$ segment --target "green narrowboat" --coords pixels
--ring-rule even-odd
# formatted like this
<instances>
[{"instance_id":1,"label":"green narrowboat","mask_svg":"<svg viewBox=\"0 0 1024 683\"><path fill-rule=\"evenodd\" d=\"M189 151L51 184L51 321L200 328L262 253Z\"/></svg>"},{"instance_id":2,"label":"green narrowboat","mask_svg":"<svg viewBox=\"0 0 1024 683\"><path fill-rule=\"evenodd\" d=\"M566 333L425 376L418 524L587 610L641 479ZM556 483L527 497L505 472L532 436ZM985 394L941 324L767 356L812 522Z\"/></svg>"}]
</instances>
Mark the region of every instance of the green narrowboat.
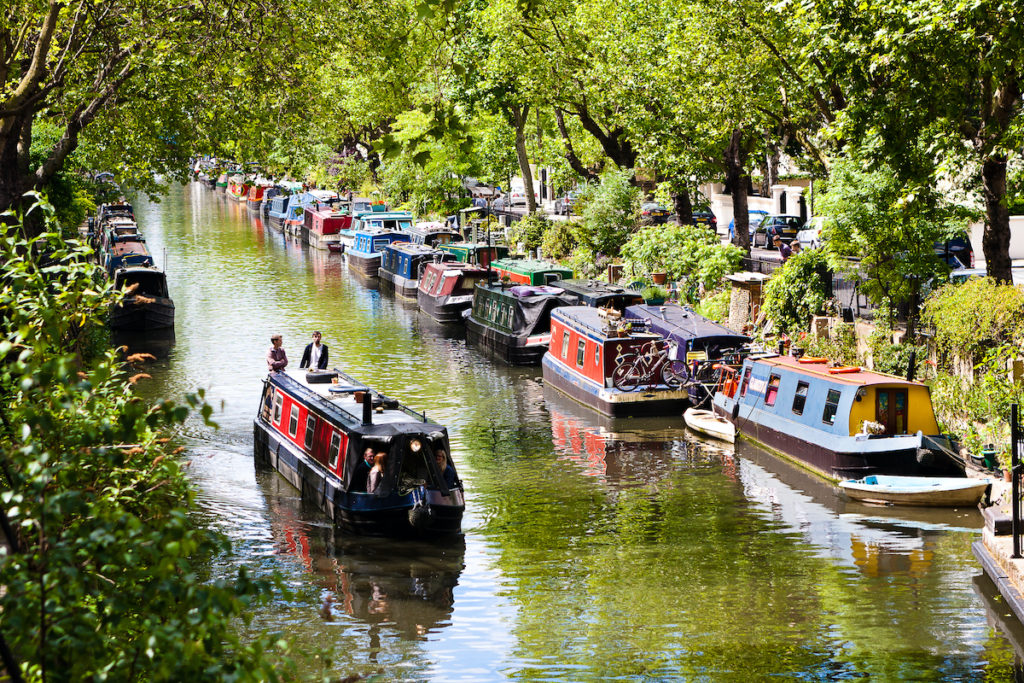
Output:
<instances>
[{"instance_id":1,"label":"green narrowboat","mask_svg":"<svg viewBox=\"0 0 1024 683\"><path fill-rule=\"evenodd\" d=\"M460 242L437 245L439 249L454 255L457 262L466 263L485 266L497 259L505 259L510 251L506 245L489 245L485 243L474 243Z\"/></svg>"},{"instance_id":2,"label":"green narrowboat","mask_svg":"<svg viewBox=\"0 0 1024 683\"><path fill-rule=\"evenodd\" d=\"M573 271L553 263L541 260L502 258L491 263L491 267L501 279L507 278L511 283L537 286L549 284L561 280L573 278Z\"/></svg>"}]
</instances>

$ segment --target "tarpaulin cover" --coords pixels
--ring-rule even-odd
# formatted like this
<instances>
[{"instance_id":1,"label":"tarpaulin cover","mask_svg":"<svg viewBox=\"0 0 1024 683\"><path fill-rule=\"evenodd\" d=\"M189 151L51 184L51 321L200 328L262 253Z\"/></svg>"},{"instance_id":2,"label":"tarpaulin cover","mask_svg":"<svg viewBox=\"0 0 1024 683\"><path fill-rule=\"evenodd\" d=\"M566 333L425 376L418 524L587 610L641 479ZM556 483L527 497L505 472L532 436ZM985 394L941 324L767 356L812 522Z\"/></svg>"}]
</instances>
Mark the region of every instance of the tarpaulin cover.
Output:
<instances>
[{"instance_id":1,"label":"tarpaulin cover","mask_svg":"<svg viewBox=\"0 0 1024 683\"><path fill-rule=\"evenodd\" d=\"M542 286L540 287L514 287L513 290L520 289L547 290L554 289L558 293L548 293L524 296L516 295L516 304L511 327L514 335L519 336L526 336L536 333L545 332L550 329L550 313L552 309L563 306L575 306L578 302L576 297L565 293L560 289L552 287Z\"/></svg>"},{"instance_id":2,"label":"tarpaulin cover","mask_svg":"<svg viewBox=\"0 0 1024 683\"><path fill-rule=\"evenodd\" d=\"M750 341L749 337L735 332L726 327L701 316L688 308L677 305L633 305L626 309L625 318L643 320L647 321L651 331L673 340L687 351L702 350L707 352L709 358L718 358L724 350L737 348Z\"/></svg>"}]
</instances>

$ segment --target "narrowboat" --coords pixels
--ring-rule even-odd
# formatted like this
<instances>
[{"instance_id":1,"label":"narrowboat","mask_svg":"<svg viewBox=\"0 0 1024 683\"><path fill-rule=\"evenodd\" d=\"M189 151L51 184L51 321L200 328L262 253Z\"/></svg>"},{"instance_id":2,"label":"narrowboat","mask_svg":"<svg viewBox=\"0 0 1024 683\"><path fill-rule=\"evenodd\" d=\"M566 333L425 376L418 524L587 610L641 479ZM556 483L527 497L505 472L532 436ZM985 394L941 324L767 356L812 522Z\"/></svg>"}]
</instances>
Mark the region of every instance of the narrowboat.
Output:
<instances>
[{"instance_id":1,"label":"narrowboat","mask_svg":"<svg viewBox=\"0 0 1024 683\"><path fill-rule=\"evenodd\" d=\"M679 357L687 362L691 376L695 381L691 386L691 398L694 404L699 406L709 404L717 384L718 373L714 365L726 358L738 365L750 342L750 338L701 316L688 307L676 304L656 305L637 304L625 308L625 317L629 320L641 320L651 331L676 342L679 346Z\"/></svg>"},{"instance_id":2,"label":"narrowboat","mask_svg":"<svg viewBox=\"0 0 1024 683\"><path fill-rule=\"evenodd\" d=\"M659 382L643 391L622 391L614 386L612 377L618 365L639 354L645 346L662 344L665 340L658 334L628 330L621 326L619 318L609 316L604 310L585 306L569 306L552 309L550 346L542 361L544 381L577 401L606 415L616 417L678 414L689 404L689 396L686 387L672 387Z\"/></svg>"},{"instance_id":3,"label":"narrowboat","mask_svg":"<svg viewBox=\"0 0 1024 683\"><path fill-rule=\"evenodd\" d=\"M266 191L270 188L266 185L266 181L254 183L250 186L246 198L247 209L251 211L258 212L262 205Z\"/></svg>"},{"instance_id":4,"label":"narrowboat","mask_svg":"<svg viewBox=\"0 0 1024 683\"><path fill-rule=\"evenodd\" d=\"M856 479L878 474L964 477L963 465L950 438L939 433L927 385L853 367L830 367L821 359L771 355L747 356L738 372L722 365L722 382L712 401L715 413L733 421L739 434L769 448L828 479Z\"/></svg>"},{"instance_id":5,"label":"narrowboat","mask_svg":"<svg viewBox=\"0 0 1024 683\"><path fill-rule=\"evenodd\" d=\"M215 191L222 192L226 192L229 181L229 176L228 172L222 172L217 178L215 185Z\"/></svg>"},{"instance_id":6,"label":"narrowboat","mask_svg":"<svg viewBox=\"0 0 1024 683\"><path fill-rule=\"evenodd\" d=\"M337 201L338 195L332 191L314 189L298 195L292 195L292 199L289 203L288 213L284 221L284 231L288 234L298 237L305 237L307 221L306 216L307 209L312 208L316 209L322 206L328 206L332 203Z\"/></svg>"},{"instance_id":7,"label":"narrowboat","mask_svg":"<svg viewBox=\"0 0 1024 683\"><path fill-rule=\"evenodd\" d=\"M486 266L494 260L506 258L509 252L508 246L502 245L492 245L484 243L460 242L456 243L439 244L437 248L452 254L457 262Z\"/></svg>"},{"instance_id":8,"label":"narrowboat","mask_svg":"<svg viewBox=\"0 0 1024 683\"><path fill-rule=\"evenodd\" d=\"M289 214L289 206L291 198L296 195L283 193L273 197L270 202L269 207L266 213L267 223L273 228L277 230L283 230L284 223Z\"/></svg>"},{"instance_id":9,"label":"narrowboat","mask_svg":"<svg viewBox=\"0 0 1024 683\"><path fill-rule=\"evenodd\" d=\"M544 260L526 259L502 258L491 262L491 267L500 279L507 280L514 284L533 285L546 285L565 279L570 279L574 276L571 270Z\"/></svg>"},{"instance_id":10,"label":"narrowboat","mask_svg":"<svg viewBox=\"0 0 1024 683\"><path fill-rule=\"evenodd\" d=\"M381 258L381 264L378 273L381 290L394 292L399 297L416 300L420 273L429 263L452 259L451 255L425 245L405 242L395 242L384 247Z\"/></svg>"},{"instance_id":11,"label":"narrowboat","mask_svg":"<svg viewBox=\"0 0 1024 683\"><path fill-rule=\"evenodd\" d=\"M348 211L347 207L336 207L312 205L305 208L303 235L305 240L311 247L324 250L341 251L340 231L347 228L351 225L352 218Z\"/></svg>"},{"instance_id":12,"label":"narrowboat","mask_svg":"<svg viewBox=\"0 0 1024 683\"><path fill-rule=\"evenodd\" d=\"M121 217L107 218L102 222L100 230L95 232L93 236L95 241L94 248L101 254L107 252L114 243L128 241L146 242L133 218Z\"/></svg>"},{"instance_id":13,"label":"narrowboat","mask_svg":"<svg viewBox=\"0 0 1024 683\"><path fill-rule=\"evenodd\" d=\"M258 212L260 216L266 218L269 213L273 198L283 194L284 191L278 186L273 186L265 188L262 200L259 206Z\"/></svg>"},{"instance_id":14,"label":"narrowboat","mask_svg":"<svg viewBox=\"0 0 1024 683\"><path fill-rule=\"evenodd\" d=\"M360 213L355 226L356 229L391 231L409 231L413 226L413 218L411 213L403 211L380 211L375 208L382 205L374 205L372 211Z\"/></svg>"},{"instance_id":15,"label":"narrowboat","mask_svg":"<svg viewBox=\"0 0 1024 683\"><path fill-rule=\"evenodd\" d=\"M455 474L446 427L428 421L425 416L366 386L338 370L306 372L304 371L271 372L264 381L261 407L254 423L254 452L256 468L278 470L300 493L302 499L321 507L343 530L364 535L432 537L461 534L461 521L465 507L463 487ZM379 486L368 493L365 450L384 455L384 474ZM436 455L441 449L446 452L444 468L439 467Z\"/></svg>"},{"instance_id":16,"label":"narrowboat","mask_svg":"<svg viewBox=\"0 0 1024 683\"><path fill-rule=\"evenodd\" d=\"M409 234L399 231L372 229L356 230L352 247L345 250L346 258L349 269L359 275L370 278L376 278L380 267L382 251L387 245L397 242L409 242Z\"/></svg>"},{"instance_id":17,"label":"narrowboat","mask_svg":"<svg viewBox=\"0 0 1024 683\"><path fill-rule=\"evenodd\" d=\"M466 320L467 343L478 345L489 354L511 365L538 365L547 350L551 337L551 313L553 309L564 306L573 306L578 303L576 297L557 287L544 285L535 286L525 285L506 286L495 282L481 282L475 286L470 316Z\"/></svg>"},{"instance_id":18,"label":"narrowboat","mask_svg":"<svg viewBox=\"0 0 1024 683\"><path fill-rule=\"evenodd\" d=\"M412 243L426 245L432 247L436 247L442 244L446 244L461 241L462 237L459 231L448 227L444 224L439 222L423 222L415 224L412 228L406 230L410 233Z\"/></svg>"},{"instance_id":19,"label":"narrowboat","mask_svg":"<svg viewBox=\"0 0 1024 683\"><path fill-rule=\"evenodd\" d=\"M148 330L173 328L175 306L169 295L165 273L152 265L148 265L117 268L113 276L115 290L132 289L124 297L121 303L112 305L109 314L109 327L119 330L144 331Z\"/></svg>"},{"instance_id":20,"label":"narrowboat","mask_svg":"<svg viewBox=\"0 0 1024 683\"><path fill-rule=\"evenodd\" d=\"M226 192L229 197L237 201L246 201L251 184L243 175L232 175L229 179Z\"/></svg>"},{"instance_id":21,"label":"narrowboat","mask_svg":"<svg viewBox=\"0 0 1024 683\"><path fill-rule=\"evenodd\" d=\"M621 312L631 305L643 303L643 298L638 290L623 287L601 281L578 279L563 279L558 281L557 286L574 295L579 299L579 304L599 308L610 308Z\"/></svg>"},{"instance_id":22,"label":"narrowboat","mask_svg":"<svg viewBox=\"0 0 1024 683\"><path fill-rule=\"evenodd\" d=\"M109 277L113 277L115 272L120 268L132 266L139 266L150 267L154 265L153 259L144 242L137 240L121 241L112 244L105 253L103 265Z\"/></svg>"},{"instance_id":23,"label":"narrowboat","mask_svg":"<svg viewBox=\"0 0 1024 683\"><path fill-rule=\"evenodd\" d=\"M486 280L488 276L487 268L477 265L453 261L427 264L419 280L417 298L420 310L436 321L445 324L462 322L464 313L472 304L474 288L477 283Z\"/></svg>"}]
</instances>

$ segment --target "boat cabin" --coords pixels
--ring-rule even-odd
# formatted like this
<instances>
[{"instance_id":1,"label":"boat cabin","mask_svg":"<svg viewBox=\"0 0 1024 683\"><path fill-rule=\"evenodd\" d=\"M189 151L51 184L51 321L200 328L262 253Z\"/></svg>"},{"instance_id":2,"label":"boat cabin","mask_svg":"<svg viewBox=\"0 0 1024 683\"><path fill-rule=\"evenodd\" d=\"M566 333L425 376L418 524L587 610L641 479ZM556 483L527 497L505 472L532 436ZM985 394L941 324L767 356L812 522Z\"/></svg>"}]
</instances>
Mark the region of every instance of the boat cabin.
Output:
<instances>
[{"instance_id":1,"label":"boat cabin","mask_svg":"<svg viewBox=\"0 0 1024 683\"><path fill-rule=\"evenodd\" d=\"M137 287L132 294L153 297L167 298L169 296L165 272L153 267L130 267L118 269L114 275L114 288L118 290L126 289L134 285Z\"/></svg>"},{"instance_id":2,"label":"boat cabin","mask_svg":"<svg viewBox=\"0 0 1024 683\"><path fill-rule=\"evenodd\" d=\"M470 316L467 320L467 340L510 364L517 365L538 364L547 349L550 340L551 314L554 309L563 306L575 306L578 298L557 287L542 285L538 286L524 285L507 286L494 282L481 282L475 286Z\"/></svg>"},{"instance_id":3,"label":"boat cabin","mask_svg":"<svg viewBox=\"0 0 1024 683\"><path fill-rule=\"evenodd\" d=\"M444 224L439 222L428 222L424 223L418 223L411 228L407 230L411 236L411 241L415 244L421 244L433 247L454 242L462 241L461 235L458 231L448 227Z\"/></svg>"},{"instance_id":4,"label":"boat cabin","mask_svg":"<svg viewBox=\"0 0 1024 683\"><path fill-rule=\"evenodd\" d=\"M355 231L353 247L348 252L351 257L355 252L362 255L377 254L383 251L385 247L394 243L409 242L409 236L406 232L372 229L360 229Z\"/></svg>"},{"instance_id":5,"label":"boat cabin","mask_svg":"<svg viewBox=\"0 0 1024 683\"><path fill-rule=\"evenodd\" d=\"M750 338L701 316L688 307L676 304L656 305L637 304L625 308L625 319L643 321L652 331L678 343L681 351L679 357L688 361L720 360L725 354L736 353L751 342Z\"/></svg>"},{"instance_id":6,"label":"boat cabin","mask_svg":"<svg viewBox=\"0 0 1024 683\"><path fill-rule=\"evenodd\" d=\"M420 309L435 320L442 323L457 323L462 321L462 313L471 306L475 284L487 281L488 273L486 268L476 265L453 261L451 262L432 262L427 264L419 278L417 296Z\"/></svg>"},{"instance_id":7,"label":"boat cabin","mask_svg":"<svg viewBox=\"0 0 1024 683\"><path fill-rule=\"evenodd\" d=\"M383 212L373 211L369 213L362 213L357 217L355 228L359 230L400 231L409 231L413 226L413 218L410 212Z\"/></svg>"},{"instance_id":8,"label":"boat cabin","mask_svg":"<svg viewBox=\"0 0 1024 683\"><path fill-rule=\"evenodd\" d=\"M125 241L113 244L106 253L105 266L108 276L112 276L117 269L130 266L153 266L154 262L144 242L138 241Z\"/></svg>"},{"instance_id":9,"label":"boat cabin","mask_svg":"<svg viewBox=\"0 0 1024 683\"><path fill-rule=\"evenodd\" d=\"M381 264L382 269L410 280L418 280L423 269L431 262L454 261L451 255L426 245L412 242L392 242L383 248Z\"/></svg>"},{"instance_id":10,"label":"boat cabin","mask_svg":"<svg viewBox=\"0 0 1024 683\"><path fill-rule=\"evenodd\" d=\"M548 261L529 259L501 258L492 262L491 267L500 279L508 278L513 284L536 285L545 285L573 277L573 271Z\"/></svg>"},{"instance_id":11,"label":"boat cabin","mask_svg":"<svg viewBox=\"0 0 1024 683\"><path fill-rule=\"evenodd\" d=\"M642 303L643 299L639 291L595 280L573 279L563 279L558 281L557 286L574 295L578 298L580 304L598 308L609 308L619 311L624 311L627 306Z\"/></svg>"},{"instance_id":12,"label":"boat cabin","mask_svg":"<svg viewBox=\"0 0 1024 683\"><path fill-rule=\"evenodd\" d=\"M438 248L454 255L456 261L485 266L495 260L508 257L509 249L506 245L490 245L482 243L459 242L455 243L439 244Z\"/></svg>"}]
</instances>

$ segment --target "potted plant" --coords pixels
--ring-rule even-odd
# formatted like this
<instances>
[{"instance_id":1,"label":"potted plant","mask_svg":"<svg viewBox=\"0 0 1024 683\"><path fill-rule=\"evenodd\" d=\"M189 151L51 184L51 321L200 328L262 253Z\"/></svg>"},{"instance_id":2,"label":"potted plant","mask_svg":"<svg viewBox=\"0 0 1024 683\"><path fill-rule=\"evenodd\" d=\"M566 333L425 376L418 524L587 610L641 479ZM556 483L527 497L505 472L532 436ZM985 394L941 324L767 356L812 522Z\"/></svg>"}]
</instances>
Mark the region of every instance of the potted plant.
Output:
<instances>
[{"instance_id":1,"label":"potted plant","mask_svg":"<svg viewBox=\"0 0 1024 683\"><path fill-rule=\"evenodd\" d=\"M668 293L666 289L657 285L650 285L641 290L641 295L648 305L659 305L663 304L668 296Z\"/></svg>"}]
</instances>

